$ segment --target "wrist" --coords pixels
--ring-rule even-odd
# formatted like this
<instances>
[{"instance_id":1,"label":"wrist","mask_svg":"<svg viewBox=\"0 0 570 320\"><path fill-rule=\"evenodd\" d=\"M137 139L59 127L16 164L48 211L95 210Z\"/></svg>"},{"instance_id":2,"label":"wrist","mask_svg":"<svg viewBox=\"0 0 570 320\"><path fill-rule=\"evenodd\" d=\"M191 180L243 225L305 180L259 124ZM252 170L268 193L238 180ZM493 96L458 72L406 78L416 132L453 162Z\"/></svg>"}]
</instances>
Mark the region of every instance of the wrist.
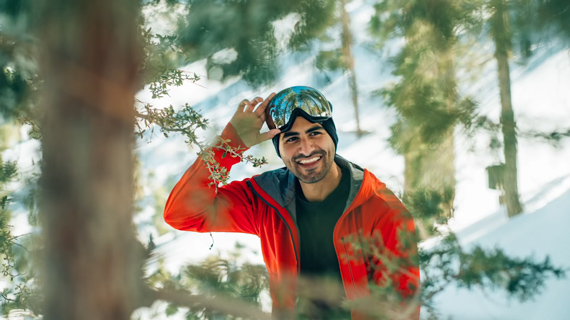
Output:
<instances>
[{"instance_id":1,"label":"wrist","mask_svg":"<svg viewBox=\"0 0 570 320\"><path fill-rule=\"evenodd\" d=\"M249 148L243 141L240 136L233 124L230 121L226 126L222 132L219 137L220 140L224 140L228 145L234 149L239 150L241 154Z\"/></svg>"}]
</instances>

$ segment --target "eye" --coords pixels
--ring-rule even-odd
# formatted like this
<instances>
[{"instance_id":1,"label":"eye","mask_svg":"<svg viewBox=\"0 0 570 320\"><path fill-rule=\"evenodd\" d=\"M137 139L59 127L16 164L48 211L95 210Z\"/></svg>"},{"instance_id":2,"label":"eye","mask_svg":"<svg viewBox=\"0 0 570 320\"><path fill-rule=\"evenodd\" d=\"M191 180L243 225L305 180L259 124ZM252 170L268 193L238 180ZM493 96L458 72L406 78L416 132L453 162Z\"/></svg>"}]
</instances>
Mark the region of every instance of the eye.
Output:
<instances>
[{"instance_id":1,"label":"eye","mask_svg":"<svg viewBox=\"0 0 570 320\"><path fill-rule=\"evenodd\" d=\"M314 131L312 132L308 135L313 136L321 135L323 133L319 131Z\"/></svg>"},{"instance_id":2,"label":"eye","mask_svg":"<svg viewBox=\"0 0 570 320\"><path fill-rule=\"evenodd\" d=\"M285 143L290 143L295 141L299 138L297 137L291 137L287 139L286 138Z\"/></svg>"}]
</instances>

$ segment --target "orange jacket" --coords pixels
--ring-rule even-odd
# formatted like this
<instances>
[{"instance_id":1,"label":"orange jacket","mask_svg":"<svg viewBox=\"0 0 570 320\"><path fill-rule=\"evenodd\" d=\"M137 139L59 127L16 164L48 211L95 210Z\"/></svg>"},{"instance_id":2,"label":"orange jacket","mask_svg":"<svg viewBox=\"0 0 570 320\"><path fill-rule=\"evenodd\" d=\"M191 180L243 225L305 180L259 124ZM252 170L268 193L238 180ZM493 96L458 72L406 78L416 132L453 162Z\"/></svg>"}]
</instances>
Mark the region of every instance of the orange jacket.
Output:
<instances>
[{"instance_id":1,"label":"orange jacket","mask_svg":"<svg viewBox=\"0 0 570 320\"><path fill-rule=\"evenodd\" d=\"M274 314L290 314L295 308L297 280L300 268L299 253L299 234L295 221L295 177L285 168L266 172L260 175L240 181L235 181L217 188L210 186L210 173L203 160L198 159L185 173L170 194L165 207L164 220L176 229L199 232L240 232L254 234L260 237L263 257L270 277L270 290L273 301ZM405 297L417 296L419 289L419 274L414 226L411 216L394 194L371 173L337 156L334 161L341 166L350 167L351 185L347 206L335 227L333 236L334 244L339 260L341 275L347 299L366 301L370 296L370 284L395 287ZM419 319L419 307L412 307L408 304L395 302L389 307L398 315L407 314L406 319ZM215 158L221 166L229 171L234 164L240 162L240 157L223 156L224 150L215 149ZM232 125L228 124L220 138L231 140L230 145L236 147L243 144ZM352 319L365 319L363 313L352 311Z\"/></svg>"}]
</instances>

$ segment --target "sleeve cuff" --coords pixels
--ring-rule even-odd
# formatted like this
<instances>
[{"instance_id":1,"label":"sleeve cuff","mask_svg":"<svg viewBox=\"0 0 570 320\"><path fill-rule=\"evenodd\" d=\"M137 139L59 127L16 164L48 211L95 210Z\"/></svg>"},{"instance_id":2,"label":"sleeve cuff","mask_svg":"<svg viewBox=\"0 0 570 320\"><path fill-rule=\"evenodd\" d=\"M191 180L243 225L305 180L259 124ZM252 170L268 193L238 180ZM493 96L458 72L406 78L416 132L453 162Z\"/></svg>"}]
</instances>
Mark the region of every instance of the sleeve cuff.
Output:
<instances>
[{"instance_id":1,"label":"sleeve cuff","mask_svg":"<svg viewBox=\"0 0 570 320\"><path fill-rule=\"evenodd\" d=\"M235 164L241 161L241 156L244 152L248 150L245 144L239 136L236 130L232 124L228 123L224 130L218 138L219 139L215 146L222 146L222 148L214 148L214 156L216 161L222 166L228 169ZM224 146L228 146L234 149L235 153L233 154L228 153L224 150ZM221 139L222 140L226 141L227 145L225 143L221 143Z\"/></svg>"},{"instance_id":2,"label":"sleeve cuff","mask_svg":"<svg viewBox=\"0 0 570 320\"><path fill-rule=\"evenodd\" d=\"M228 123L224 129L220 136L220 138L226 140L230 139L229 145L234 148L238 148L244 151L245 151L250 148L248 148L239 136L236 130L232 124Z\"/></svg>"}]
</instances>

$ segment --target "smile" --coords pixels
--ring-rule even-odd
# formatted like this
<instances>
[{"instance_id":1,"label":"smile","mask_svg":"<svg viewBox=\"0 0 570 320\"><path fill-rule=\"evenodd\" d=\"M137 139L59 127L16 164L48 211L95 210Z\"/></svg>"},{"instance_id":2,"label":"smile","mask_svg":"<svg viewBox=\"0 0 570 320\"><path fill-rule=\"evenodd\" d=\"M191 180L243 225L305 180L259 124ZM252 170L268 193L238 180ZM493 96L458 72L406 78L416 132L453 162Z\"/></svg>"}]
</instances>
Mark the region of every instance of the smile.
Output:
<instances>
[{"instance_id":1,"label":"smile","mask_svg":"<svg viewBox=\"0 0 570 320\"><path fill-rule=\"evenodd\" d=\"M321 159L323 157L321 156L316 156L314 157L313 157L306 159L297 160L296 162L302 165L310 165L315 163Z\"/></svg>"}]
</instances>

